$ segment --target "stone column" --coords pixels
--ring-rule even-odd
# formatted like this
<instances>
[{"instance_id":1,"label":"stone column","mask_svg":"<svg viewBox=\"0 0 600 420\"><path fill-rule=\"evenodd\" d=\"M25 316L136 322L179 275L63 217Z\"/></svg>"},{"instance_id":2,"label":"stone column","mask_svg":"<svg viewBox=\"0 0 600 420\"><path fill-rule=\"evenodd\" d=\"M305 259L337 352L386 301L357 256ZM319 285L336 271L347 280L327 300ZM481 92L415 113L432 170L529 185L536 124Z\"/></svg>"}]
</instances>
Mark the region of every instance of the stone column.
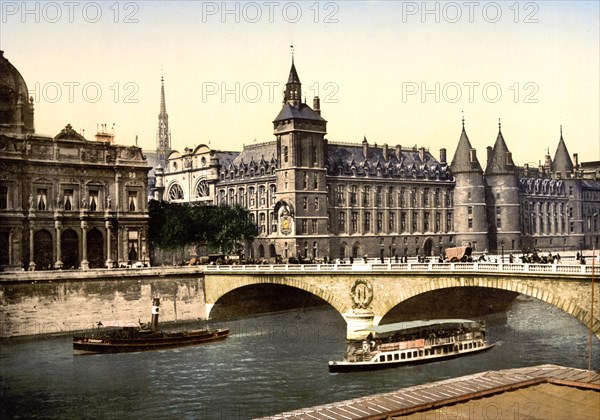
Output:
<instances>
[{"instance_id":1,"label":"stone column","mask_svg":"<svg viewBox=\"0 0 600 420\"><path fill-rule=\"evenodd\" d=\"M89 263L87 259L87 230L88 226L87 221L83 220L81 221L82 241L82 257L80 265L80 268L84 270L88 270L89 268Z\"/></svg>"},{"instance_id":2,"label":"stone column","mask_svg":"<svg viewBox=\"0 0 600 420\"><path fill-rule=\"evenodd\" d=\"M36 267L36 265L34 261L34 232L35 226L33 221L30 221L29 234L29 268L28 266L29 271L34 271Z\"/></svg>"},{"instance_id":3,"label":"stone column","mask_svg":"<svg viewBox=\"0 0 600 420\"><path fill-rule=\"evenodd\" d=\"M107 258L105 262L106 267L108 268L112 268L113 262L111 258L111 230L112 226L111 222L107 220L106 222L105 220L106 236L106 246Z\"/></svg>"},{"instance_id":4,"label":"stone column","mask_svg":"<svg viewBox=\"0 0 600 420\"><path fill-rule=\"evenodd\" d=\"M347 324L347 340L358 340L366 337L369 333L362 330L366 330L374 326L374 313L370 310L365 309L361 310L353 310L347 313L343 314L343 316Z\"/></svg>"},{"instance_id":5,"label":"stone column","mask_svg":"<svg viewBox=\"0 0 600 420\"><path fill-rule=\"evenodd\" d=\"M63 265L62 260L61 262L62 256L61 252L62 250L62 242L61 237L62 229L62 225L61 221L57 220L55 220L56 238L56 261L54 265L55 270L56 269L62 269Z\"/></svg>"}]
</instances>

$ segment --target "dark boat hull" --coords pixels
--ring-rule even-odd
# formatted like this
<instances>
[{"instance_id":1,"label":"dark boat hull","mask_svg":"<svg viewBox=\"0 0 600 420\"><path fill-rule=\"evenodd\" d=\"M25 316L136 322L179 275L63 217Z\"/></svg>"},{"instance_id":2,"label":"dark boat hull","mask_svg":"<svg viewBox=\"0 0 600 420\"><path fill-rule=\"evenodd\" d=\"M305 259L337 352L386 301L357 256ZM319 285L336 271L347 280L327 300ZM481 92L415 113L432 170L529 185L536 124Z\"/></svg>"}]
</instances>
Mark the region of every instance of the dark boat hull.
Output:
<instances>
[{"instance_id":1,"label":"dark boat hull","mask_svg":"<svg viewBox=\"0 0 600 420\"><path fill-rule=\"evenodd\" d=\"M156 334L151 337L121 338L85 336L77 336L73 338L73 349L75 354L119 353L124 352L135 352L156 350L190 346L223 340L229 335L229 329L220 329L218 330L204 330L175 333Z\"/></svg>"},{"instance_id":2,"label":"dark boat hull","mask_svg":"<svg viewBox=\"0 0 600 420\"><path fill-rule=\"evenodd\" d=\"M488 344L487 346L466 352L453 352L453 353L437 355L434 357L395 361L380 363L368 362L356 363L346 362L329 362L329 373L339 373L365 371L379 370L384 369L393 368L405 365L413 365L430 363L438 361L451 359L466 356L488 350L492 348L495 344Z\"/></svg>"}]
</instances>

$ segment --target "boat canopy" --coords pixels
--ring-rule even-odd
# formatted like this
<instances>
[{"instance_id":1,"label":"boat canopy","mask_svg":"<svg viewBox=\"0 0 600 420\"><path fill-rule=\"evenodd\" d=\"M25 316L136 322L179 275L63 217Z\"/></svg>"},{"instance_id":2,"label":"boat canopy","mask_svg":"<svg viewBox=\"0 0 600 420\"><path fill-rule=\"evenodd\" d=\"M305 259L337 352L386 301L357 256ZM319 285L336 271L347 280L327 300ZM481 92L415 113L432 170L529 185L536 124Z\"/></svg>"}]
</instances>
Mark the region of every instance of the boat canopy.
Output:
<instances>
[{"instance_id":1,"label":"boat canopy","mask_svg":"<svg viewBox=\"0 0 600 420\"><path fill-rule=\"evenodd\" d=\"M113 328L122 328L131 327L135 328L140 327L140 325L139 321L129 320L104 320L106 321L101 321L97 323L98 327Z\"/></svg>"},{"instance_id":2,"label":"boat canopy","mask_svg":"<svg viewBox=\"0 0 600 420\"><path fill-rule=\"evenodd\" d=\"M479 322L477 321L465 319L434 319L432 320L422 320L408 321L396 323L381 325L370 328L359 330L356 332L369 332L377 336L392 334L398 332L406 332L417 331L427 327L436 328L442 328L451 325L457 325L455 326L463 325L471 327L475 326L479 326Z\"/></svg>"}]
</instances>

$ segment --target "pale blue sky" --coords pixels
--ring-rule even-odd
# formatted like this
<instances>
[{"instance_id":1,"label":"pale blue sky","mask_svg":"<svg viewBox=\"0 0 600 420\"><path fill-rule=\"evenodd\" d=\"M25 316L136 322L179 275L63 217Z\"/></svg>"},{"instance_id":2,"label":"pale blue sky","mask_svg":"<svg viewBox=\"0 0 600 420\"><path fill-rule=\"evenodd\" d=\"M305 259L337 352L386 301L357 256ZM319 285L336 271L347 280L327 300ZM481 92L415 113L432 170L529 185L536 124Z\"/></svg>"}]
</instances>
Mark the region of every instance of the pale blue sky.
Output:
<instances>
[{"instance_id":1,"label":"pale blue sky","mask_svg":"<svg viewBox=\"0 0 600 420\"><path fill-rule=\"evenodd\" d=\"M133 144L138 134L140 147L155 148L161 73L165 76L166 99L174 150L209 142L213 148L240 150L243 144L273 139L271 122L281 107L281 92L290 68L290 44L294 45L297 68L308 104L317 92L321 97L322 115L328 120L328 140L360 142L364 134L371 143L429 147L437 157L439 147L447 147L450 159L459 138L461 113L465 115L467 131L481 158L487 145L494 145L500 116L504 137L517 163L539 162L548 146L553 156L562 126L569 153L579 153L582 160L600 160L600 60L599 9L597 1L581 2L426 2L229 2L224 10L222 2L73 2L29 3L2 1L0 45L8 59L20 70L36 100L36 131L54 136L69 122L91 140L97 123L114 124L118 143Z\"/></svg>"}]
</instances>

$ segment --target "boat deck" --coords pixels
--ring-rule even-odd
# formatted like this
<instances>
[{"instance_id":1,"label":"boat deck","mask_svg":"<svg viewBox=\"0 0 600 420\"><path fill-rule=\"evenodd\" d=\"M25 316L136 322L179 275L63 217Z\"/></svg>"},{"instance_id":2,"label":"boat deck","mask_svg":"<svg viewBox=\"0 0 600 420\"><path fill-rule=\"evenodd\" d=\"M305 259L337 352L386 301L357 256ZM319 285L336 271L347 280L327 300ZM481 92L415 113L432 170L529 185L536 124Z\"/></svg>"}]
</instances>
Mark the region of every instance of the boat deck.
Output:
<instances>
[{"instance_id":1,"label":"boat deck","mask_svg":"<svg viewBox=\"0 0 600 420\"><path fill-rule=\"evenodd\" d=\"M307 420L322 419L333 420L342 419L346 420L357 419L387 419L392 416L407 415L421 411L431 410L449 405L468 401L474 398L486 397L518 389L546 383L600 391L600 372L592 371L588 382L588 370L551 365L541 365L530 367L485 372L401 389L397 391L291 411L263 418L274 420L290 419Z\"/></svg>"}]
</instances>

